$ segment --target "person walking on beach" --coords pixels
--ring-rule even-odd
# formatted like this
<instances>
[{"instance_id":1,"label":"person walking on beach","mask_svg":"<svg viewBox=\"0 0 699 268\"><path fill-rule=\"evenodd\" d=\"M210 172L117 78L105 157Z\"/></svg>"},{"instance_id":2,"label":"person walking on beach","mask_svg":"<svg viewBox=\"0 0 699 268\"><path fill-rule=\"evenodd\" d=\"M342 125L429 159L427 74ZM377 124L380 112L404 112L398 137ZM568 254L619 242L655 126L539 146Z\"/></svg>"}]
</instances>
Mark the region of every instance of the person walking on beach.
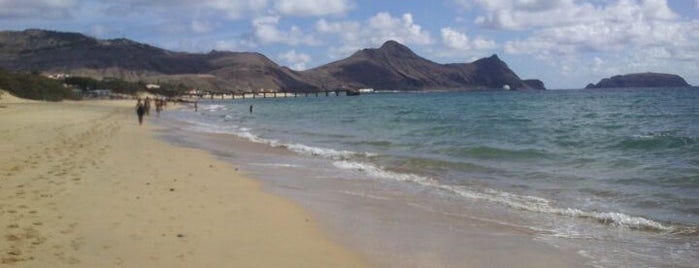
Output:
<instances>
[{"instance_id":1,"label":"person walking on beach","mask_svg":"<svg viewBox=\"0 0 699 268\"><path fill-rule=\"evenodd\" d=\"M139 125L142 125L143 119L144 113L145 115L146 110L145 106L140 97L138 99L136 107L136 112L138 117Z\"/></svg>"},{"instance_id":2,"label":"person walking on beach","mask_svg":"<svg viewBox=\"0 0 699 268\"><path fill-rule=\"evenodd\" d=\"M151 101L150 97L146 97L145 100L144 109L145 107L145 114L148 115L149 115L149 113L151 105Z\"/></svg>"},{"instance_id":3,"label":"person walking on beach","mask_svg":"<svg viewBox=\"0 0 699 268\"><path fill-rule=\"evenodd\" d=\"M161 111L163 107L163 100L159 99L155 99L156 110L157 116L159 116Z\"/></svg>"}]
</instances>

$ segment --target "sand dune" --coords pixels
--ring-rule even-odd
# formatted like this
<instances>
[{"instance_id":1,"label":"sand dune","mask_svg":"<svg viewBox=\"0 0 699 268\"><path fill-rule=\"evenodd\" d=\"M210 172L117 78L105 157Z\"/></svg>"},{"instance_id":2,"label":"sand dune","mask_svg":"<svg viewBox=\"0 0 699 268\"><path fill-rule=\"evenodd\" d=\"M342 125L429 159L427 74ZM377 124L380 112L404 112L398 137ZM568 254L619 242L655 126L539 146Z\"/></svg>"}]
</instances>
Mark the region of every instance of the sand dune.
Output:
<instances>
[{"instance_id":1,"label":"sand dune","mask_svg":"<svg viewBox=\"0 0 699 268\"><path fill-rule=\"evenodd\" d=\"M0 105L5 104L29 103L34 103L38 101L36 101L19 98L6 91L0 89Z\"/></svg>"}]
</instances>

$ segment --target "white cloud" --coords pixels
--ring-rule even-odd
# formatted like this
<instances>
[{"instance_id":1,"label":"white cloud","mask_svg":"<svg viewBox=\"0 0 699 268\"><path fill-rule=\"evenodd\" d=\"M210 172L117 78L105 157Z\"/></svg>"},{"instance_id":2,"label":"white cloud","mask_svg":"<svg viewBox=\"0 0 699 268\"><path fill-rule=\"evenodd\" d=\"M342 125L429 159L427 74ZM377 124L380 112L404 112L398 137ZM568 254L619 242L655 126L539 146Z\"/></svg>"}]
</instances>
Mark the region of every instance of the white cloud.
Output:
<instances>
[{"instance_id":1,"label":"white cloud","mask_svg":"<svg viewBox=\"0 0 699 268\"><path fill-rule=\"evenodd\" d=\"M432 43L429 32L422 30L421 26L413 22L412 14L408 13L403 14L401 18L392 17L388 12L381 12L369 19L368 26L372 33L368 36L372 39L372 43L381 43L387 40L393 40L407 44L413 44L426 45Z\"/></svg>"},{"instance_id":2,"label":"white cloud","mask_svg":"<svg viewBox=\"0 0 699 268\"><path fill-rule=\"evenodd\" d=\"M452 54L470 52L476 51L493 50L498 47L495 41L481 37L480 36L473 40L469 40L466 34L457 31L449 27L440 29L443 46L444 45L447 49L447 54Z\"/></svg>"},{"instance_id":3,"label":"white cloud","mask_svg":"<svg viewBox=\"0 0 699 268\"><path fill-rule=\"evenodd\" d=\"M100 38L106 33L109 31L108 28L102 25L93 25L91 28L90 35L96 38Z\"/></svg>"},{"instance_id":4,"label":"white cloud","mask_svg":"<svg viewBox=\"0 0 699 268\"><path fill-rule=\"evenodd\" d=\"M478 37L471 43L473 44L473 48L477 50L492 50L497 48L498 46L496 42L490 39L486 39L482 37Z\"/></svg>"},{"instance_id":5,"label":"white cloud","mask_svg":"<svg viewBox=\"0 0 699 268\"><path fill-rule=\"evenodd\" d=\"M101 11L104 15L118 16L122 17L134 14L148 14L171 15L175 14L173 10L178 8L189 11L192 10L191 8L198 4L205 5L207 0L202 0L199 2L195 2L191 0L100 0L90 1L78 0L83 1L83 5L94 4L97 10Z\"/></svg>"},{"instance_id":6,"label":"white cloud","mask_svg":"<svg viewBox=\"0 0 699 268\"><path fill-rule=\"evenodd\" d=\"M316 24L316 31L326 34L336 34L340 36L340 45L338 46L329 48L329 58L335 58L347 56L347 54L351 53L368 43L365 37L367 35L366 28L362 27L361 23L352 21L333 22L329 22L324 19L320 19Z\"/></svg>"},{"instance_id":7,"label":"white cloud","mask_svg":"<svg viewBox=\"0 0 699 268\"><path fill-rule=\"evenodd\" d=\"M213 8L216 10L223 11L231 18L235 19L249 17L254 17L264 13L280 16L322 16L336 14L343 14L353 8L353 4L347 0L278 0L274 1L266 0L238 0L234 1L226 0L203 0L206 6Z\"/></svg>"},{"instance_id":8,"label":"white cloud","mask_svg":"<svg viewBox=\"0 0 699 268\"><path fill-rule=\"evenodd\" d=\"M231 19L236 19L252 17L256 16L261 13L265 11L268 7L268 0L238 0L234 1L224 0L201 0L198 4L202 6L210 8L214 10L220 11L224 13ZM197 5L193 5L193 9L197 7Z\"/></svg>"},{"instance_id":9,"label":"white cloud","mask_svg":"<svg viewBox=\"0 0 699 268\"><path fill-rule=\"evenodd\" d=\"M234 51L239 50L240 46L242 45L238 42L234 40L220 40L214 42L213 47L214 50L223 51Z\"/></svg>"},{"instance_id":10,"label":"white cloud","mask_svg":"<svg viewBox=\"0 0 699 268\"><path fill-rule=\"evenodd\" d=\"M79 1L75 0L24 0L20 1L0 0L0 19L27 18L43 18L56 19L70 17L70 11L76 7Z\"/></svg>"},{"instance_id":11,"label":"white cloud","mask_svg":"<svg viewBox=\"0 0 699 268\"><path fill-rule=\"evenodd\" d=\"M604 67L605 61L599 57L597 57L597 56L593 58L593 61L590 65L590 71L591 69L593 73L600 73L603 67Z\"/></svg>"},{"instance_id":12,"label":"white cloud","mask_svg":"<svg viewBox=\"0 0 699 268\"><path fill-rule=\"evenodd\" d=\"M233 1L229 0L123 0L99 0L105 4L107 13L115 14L144 13L151 9L156 9L160 10L165 9L179 8L188 12L192 11L201 12L216 12L224 14L228 19L241 19L254 18L263 15L292 16L321 16L337 14L343 14L353 8L354 4L349 0L237 0ZM43 0L46 1L61 1L59 0Z\"/></svg>"},{"instance_id":13,"label":"white cloud","mask_svg":"<svg viewBox=\"0 0 699 268\"><path fill-rule=\"evenodd\" d=\"M670 20L679 17L668 6L666 0L644 0L640 2L636 0L619 0L614 4L609 4L605 6L597 6L587 2L578 3L572 0L516 0L512 1L498 0L474 0L475 4L482 8L486 14L476 17L475 22L483 27L508 30L528 30L543 27L556 27L603 21L625 22L634 21L640 18L651 20Z\"/></svg>"},{"instance_id":14,"label":"white cloud","mask_svg":"<svg viewBox=\"0 0 699 268\"><path fill-rule=\"evenodd\" d=\"M290 68L296 70L305 70L306 68L307 63L311 62L311 57L308 55L303 53L299 53L294 50L290 50L292 51L285 52L278 55L279 57L287 63L290 64Z\"/></svg>"},{"instance_id":15,"label":"white cloud","mask_svg":"<svg viewBox=\"0 0 699 268\"><path fill-rule=\"evenodd\" d=\"M469 40L466 34L458 32L448 27L440 29L443 44L448 48L458 50L466 50L470 49Z\"/></svg>"},{"instance_id":16,"label":"white cloud","mask_svg":"<svg viewBox=\"0 0 699 268\"><path fill-rule=\"evenodd\" d=\"M346 0L279 0L274 3L274 8L280 15L297 16L320 16L336 14L343 14L353 8L353 4Z\"/></svg>"},{"instance_id":17,"label":"white cloud","mask_svg":"<svg viewBox=\"0 0 699 268\"><path fill-rule=\"evenodd\" d=\"M506 52L516 54L555 54L562 55L577 54L583 52L623 51L633 47L642 49L649 47L661 46L676 47L686 45L687 43L699 41L688 34L693 27L689 22L659 19L651 20L644 16L634 13L628 14L636 19L620 21L621 20L602 19L595 22L543 28L535 31L526 39L507 42L505 46ZM641 12L639 9L634 11Z\"/></svg>"},{"instance_id":18,"label":"white cloud","mask_svg":"<svg viewBox=\"0 0 699 268\"><path fill-rule=\"evenodd\" d=\"M320 19L316 24L316 31L323 33L341 33L349 31L354 32L360 31L361 24L353 21L335 22L330 23L324 19Z\"/></svg>"},{"instance_id":19,"label":"white cloud","mask_svg":"<svg viewBox=\"0 0 699 268\"><path fill-rule=\"evenodd\" d=\"M584 76L605 76L622 73L653 71L692 75L699 71L699 20L686 18L675 13L670 7L667 0L604 0L588 1L566 0L454 0L467 2L460 5L465 10L479 14L474 22L481 27L503 31L517 31L521 37L504 42L503 50L510 54L531 56L559 70L559 75Z\"/></svg>"},{"instance_id":20,"label":"white cloud","mask_svg":"<svg viewBox=\"0 0 699 268\"><path fill-rule=\"evenodd\" d=\"M570 0L475 0L474 2L478 5L485 9L490 10L514 9L530 11L539 11L548 10L568 5L573 2Z\"/></svg>"},{"instance_id":21,"label":"white cloud","mask_svg":"<svg viewBox=\"0 0 699 268\"><path fill-rule=\"evenodd\" d=\"M254 42L261 44L281 43L291 45L315 45L319 44L319 41L315 39L312 35L302 32L300 28L296 26L292 26L287 30L282 30L278 28L279 21L279 17L271 16L265 16L263 17L257 18L252 21L253 33Z\"/></svg>"},{"instance_id":22,"label":"white cloud","mask_svg":"<svg viewBox=\"0 0 699 268\"><path fill-rule=\"evenodd\" d=\"M593 6L588 4L578 5L574 4L572 0L522 0L510 1L498 0L494 1L490 0L475 0L475 4L485 10L487 14L476 17L475 22L484 27L499 29L514 30L523 30L532 27L537 27L555 25L560 25L570 23L570 19L576 17L586 18L582 15L587 14L594 10Z\"/></svg>"},{"instance_id":23,"label":"white cloud","mask_svg":"<svg viewBox=\"0 0 699 268\"><path fill-rule=\"evenodd\" d=\"M330 48L330 58L337 58L367 47L373 47L378 46L389 40L394 40L403 44L426 45L432 44L433 42L428 31L424 30L420 25L415 23L411 13L406 13L399 17L394 17L386 12L380 12L363 23L352 21L329 22L325 19L319 20L316 24L316 31L327 34L335 34L339 36L340 40L340 46Z\"/></svg>"},{"instance_id":24,"label":"white cloud","mask_svg":"<svg viewBox=\"0 0 699 268\"><path fill-rule=\"evenodd\" d=\"M198 33L207 33L212 31L213 27L211 23L205 21L194 19L191 23L190 27L193 32Z\"/></svg>"},{"instance_id":25,"label":"white cloud","mask_svg":"<svg viewBox=\"0 0 699 268\"><path fill-rule=\"evenodd\" d=\"M533 55L541 59L553 62L563 57L576 57L588 53L615 53L625 55L629 66L639 65L643 61L659 61L668 66L673 65L668 61L690 61L699 66L699 33L699 20L691 21L681 18L668 7L666 0L620 0L615 3L593 7L589 4L580 4L569 1L561 1L559 6L547 6L532 12L522 9L516 9L515 4L504 4L505 2L496 2L504 5L496 6L509 11L494 11L490 15L500 20L481 19L479 22L506 29L526 29L532 31L528 38L505 42L504 49L507 53ZM537 16L548 18L553 14L569 14L565 17L554 16L555 23L549 23L533 18ZM525 0L519 0L512 3L523 3ZM481 5L488 9L497 7ZM631 51L638 56L630 56Z\"/></svg>"}]
</instances>

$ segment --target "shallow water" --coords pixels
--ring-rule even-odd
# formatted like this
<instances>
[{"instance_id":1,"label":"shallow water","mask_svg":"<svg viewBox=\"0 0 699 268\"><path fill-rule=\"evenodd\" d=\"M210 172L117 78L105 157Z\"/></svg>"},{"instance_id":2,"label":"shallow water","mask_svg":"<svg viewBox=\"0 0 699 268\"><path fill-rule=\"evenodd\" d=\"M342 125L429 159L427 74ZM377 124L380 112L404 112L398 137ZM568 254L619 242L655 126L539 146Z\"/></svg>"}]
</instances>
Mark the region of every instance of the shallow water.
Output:
<instances>
[{"instance_id":1,"label":"shallow water","mask_svg":"<svg viewBox=\"0 0 699 268\"><path fill-rule=\"evenodd\" d=\"M185 110L166 113L168 118L185 123L184 130L233 136L283 151L287 155L258 153L226 152L223 140L204 142L195 136L190 137L190 143L239 159L281 191L300 197L309 185L322 184L324 200L333 195L370 200L391 200L410 203L412 207L433 215L451 215L446 221L452 226L455 215L527 230L534 233L534 239L583 256L592 264L605 267L654 266L691 266L699 260L699 137L699 89L636 89L611 91L481 92L367 94L357 97L323 97L213 101L202 103L198 113ZM287 176L273 176L274 169ZM247 112L252 103L255 113Z\"/></svg>"}]
</instances>

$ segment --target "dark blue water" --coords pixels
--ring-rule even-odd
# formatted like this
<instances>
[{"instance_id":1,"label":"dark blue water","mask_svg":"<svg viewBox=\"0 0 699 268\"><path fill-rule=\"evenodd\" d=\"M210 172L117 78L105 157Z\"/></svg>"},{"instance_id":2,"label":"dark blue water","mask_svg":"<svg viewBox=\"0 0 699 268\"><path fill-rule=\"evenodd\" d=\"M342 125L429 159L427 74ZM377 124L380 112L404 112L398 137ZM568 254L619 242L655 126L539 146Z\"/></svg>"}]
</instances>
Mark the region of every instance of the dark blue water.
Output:
<instances>
[{"instance_id":1,"label":"dark blue water","mask_svg":"<svg viewBox=\"0 0 699 268\"><path fill-rule=\"evenodd\" d=\"M480 201L515 211L549 219L556 218L600 227L558 228L554 224L534 220L529 224L541 224L543 229L565 236L600 230L622 230L670 239L691 253L680 254L681 263L690 262L696 255L697 229L699 225L699 89L631 89L529 92L475 92L367 94L357 97L323 97L212 101L201 105L201 113L180 113L181 119L194 123L199 130L234 134L248 139L331 161L337 169L358 170L378 179L398 181L438 191L434 198L445 198L458 202ZM254 113L248 111L250 105L254 105Z\"/></svg>"}]
</instances>

